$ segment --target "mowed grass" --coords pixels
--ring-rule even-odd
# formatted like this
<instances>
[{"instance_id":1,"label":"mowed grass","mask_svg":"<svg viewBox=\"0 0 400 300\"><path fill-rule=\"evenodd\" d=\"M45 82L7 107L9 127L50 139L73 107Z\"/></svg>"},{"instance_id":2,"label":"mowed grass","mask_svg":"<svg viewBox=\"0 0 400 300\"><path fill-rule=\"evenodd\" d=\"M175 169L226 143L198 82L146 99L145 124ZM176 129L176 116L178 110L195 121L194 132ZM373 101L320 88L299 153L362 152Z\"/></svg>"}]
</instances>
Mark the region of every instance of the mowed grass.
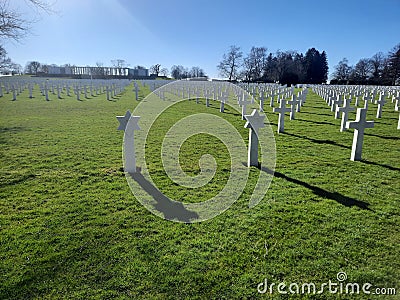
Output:
<instances>
[{"instance_id":1,"label":"mowed grass","mask_svg":"<svg viewBox=\"0 0 400 300\"><path fill-rule=\"evenodd\" d=\"M80 101L70 96L60 100L53 94L48 102L36 92L34 99L29 99L27 90L13 102L11 93L0 98L0 198L0 299L234 299L269 298L352 299L356 296L331 294L327 290L321 295L280 295L275 287L273 294L260 295L256 288L266 277L269 283L314 283L318 286L327 281L337 282L336 273L346 271L348 282L371 283L375 287L397 288L397 296L356 295L357 299L394 299L399 296L400 284L399 216L400 192L400 130L396 130L398 117L391 102L384 106L382 119L375 119L375 128L366 130L362 163L349 161L353 132L339 132L340 125L321 98L310 91L305 105L292 122L286 117L284 134L276 135L277 160L275 176L265 197L253 210L247 207L259 170L252 168L245 191L230 209L213 219L201 223L185 224L166 221L148 212L132 195L122 169L122 132L116 130L118 123L115 117L133 109L137 103L131 86L110 102L102 95ZM157 142L161 141L167 127L182 116L200 112L214 113L228 119L247 141L248 129L243 128L244 122L228 108L226 114L219 114L217 103L212 101L210 108L187 101L174 106L163 115L149 137L147 160L154 180L165 194L174 198L199 202L218 193L226 181L230 167L227 151L220 142L205 135L196 135L185 142L179 155L183 170L193 174L199 173L198 160L203 153L212 153L218 163L216 178L203 188L190 191L174 185L162 170ZM277 116L266 103L265 110L275 133L277 126ZM370 105L369 120L374 120L376 105ZM140 100L149 92L148 88L141 87Z\"/></svg>"}]
</instances>

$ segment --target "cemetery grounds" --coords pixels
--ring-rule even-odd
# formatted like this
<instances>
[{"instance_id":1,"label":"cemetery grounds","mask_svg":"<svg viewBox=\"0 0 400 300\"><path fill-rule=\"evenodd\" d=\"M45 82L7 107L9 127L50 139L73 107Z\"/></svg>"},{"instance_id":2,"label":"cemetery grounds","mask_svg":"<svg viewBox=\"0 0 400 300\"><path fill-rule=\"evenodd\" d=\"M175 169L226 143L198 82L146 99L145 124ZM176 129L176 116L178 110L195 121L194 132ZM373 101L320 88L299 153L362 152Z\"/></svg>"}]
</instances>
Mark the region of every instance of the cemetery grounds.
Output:
<instances>
[{"instance_id":1,"label":"cemetery grounds","mask_svg":"<svg viewBox=\"0 0 400 300\"><path fill-rule=\"evenodd\" d=\"M251 299L256 298L281 299L396 299L400 292L400 215L400 130L396 129L399 116L390 103L384 106L381 120L375 118L376 104L370 104L368 120L375 120L375 127L365 131L362 162L349 161L354 130L340 132L340 120L335 118L323 99L310 90L305 104L294 120L285 119L285 133L276 134L278 115L265 103L265 111L275 134L277 159L274 177L266 195L258 205L249 210L248 203L260 170L253 167L245 189L237 202L221 215L204 222L187 224L167 221L152 214L134 198L125 178L121 156L123 132L117 131L118 123L115 117L133 109L151 90L140 81L139 101L135 100L132 83L108 101L104 93L77 100L73 92L69 97L63 90L61 99L51 92L47 102L36 86L31 100L26 89L12 102L12 92L0 98L0 299ZM196 135L185 142L179 154L182 169L193 176L199 172L198 159L206 152L214 156L218 166L215 178L206 186L195 190L185 189L174 184L163 171L159 156L161 139L170 126L186 115L205 113L220 115L235 126L247 144L248 132L240 115L227 105L222 115L215 100L207 108L203 98L198 105L193 101L184 101L167 110L157 121L148 138L146 157L154 181L165 195L184 201L201 201L217 194L228 178L230 166L229 154L223 144L209 135ZM323 294L319 295L258 294L257 286L266 279L270 282L298 283L335 281L339 272L345 272L349 282L370 283L377 287L396 288L397 296ZM348 120L356 119L354 110Z\"/></svg>"}]
</instances>

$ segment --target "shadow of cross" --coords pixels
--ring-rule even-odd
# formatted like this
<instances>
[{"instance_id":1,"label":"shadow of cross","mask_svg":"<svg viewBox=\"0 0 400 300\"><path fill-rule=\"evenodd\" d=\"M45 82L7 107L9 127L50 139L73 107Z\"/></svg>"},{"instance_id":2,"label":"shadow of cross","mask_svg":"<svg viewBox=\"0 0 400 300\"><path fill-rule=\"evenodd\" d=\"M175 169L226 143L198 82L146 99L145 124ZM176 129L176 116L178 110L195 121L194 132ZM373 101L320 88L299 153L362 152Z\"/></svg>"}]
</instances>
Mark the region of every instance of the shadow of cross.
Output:
<instances>
[{"instance_id":1,"label":"shadow of cross","mask_svg":"<svg viewBox=\"0 0 400 300\"><path fill-rule=\"evenodd\" d=\"M355 199L341 194L336 192L330 192L321 188L309 184L303 181L293 178L289 177L286 175L277 171L273 171L268 168L261 166L260 170L265 172L275 177L284 179L288 181L302 186L311 190L315 194L321 197L333 200L345 206L349 207L356 206L362 209L372 211L369 207L369 203Z\"/></svg>"},{"instance_id":2,"label":"shadow of cross","mask_svg":"<svg viewBox=\"0 0 400 300\"><path fill-rule=\"evenodd\" d=\"M138 183L156 202L154 206L155 209L163 214L165 219L173 221L176 220L187 223L191 223L194 220L199 218L199 215L195 212L186 209L182 203L175 201L171 200L162 193L153 185L141 174L139 169L137 169L136 173L128 173L130 177Z\"/></svg>"}]
</instances>

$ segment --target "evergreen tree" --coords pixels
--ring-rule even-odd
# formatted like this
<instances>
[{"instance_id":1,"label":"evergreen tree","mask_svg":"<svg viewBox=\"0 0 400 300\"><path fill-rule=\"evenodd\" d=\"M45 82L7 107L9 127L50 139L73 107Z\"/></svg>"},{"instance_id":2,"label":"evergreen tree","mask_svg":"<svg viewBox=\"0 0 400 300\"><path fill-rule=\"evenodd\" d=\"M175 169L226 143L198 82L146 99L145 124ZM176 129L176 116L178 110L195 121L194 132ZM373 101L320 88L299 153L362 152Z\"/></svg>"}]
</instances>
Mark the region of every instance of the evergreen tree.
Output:
<instances>
[{"instance_id":1,"label":"evergreen tree","mask_svg":"<svg viewBox=\"0 0 400 300\"><path fill-rule=\"evenodd\" d=\"M397 44L392 50L389 54L388 58L387 65L384 71L384 75L388 80L388 84L393 85L400 84L400 44Z\"/></svg>"},{"instance_id":2,"label":"evergreen tree","mask_svg":"<svg viewBox=\"0 0 400 300\"><path fill-rule=\"evenodd\" d=\"M329 67L326 52L324 51L322 51L320 58L320 78L321 82L319 83L326 83L328 78L328 75Z\"/></svg>"}]
</instances>

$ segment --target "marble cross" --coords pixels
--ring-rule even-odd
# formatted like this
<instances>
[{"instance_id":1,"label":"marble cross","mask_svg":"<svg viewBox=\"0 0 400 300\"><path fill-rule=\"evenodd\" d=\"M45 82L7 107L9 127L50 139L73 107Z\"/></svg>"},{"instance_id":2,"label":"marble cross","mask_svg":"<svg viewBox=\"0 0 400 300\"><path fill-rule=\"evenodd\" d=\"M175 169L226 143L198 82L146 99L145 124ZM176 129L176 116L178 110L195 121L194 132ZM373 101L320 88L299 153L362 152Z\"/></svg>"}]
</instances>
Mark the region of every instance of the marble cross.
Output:
<instances>
[{"instance_id":1,"label":"marble cross","mask_svg":"<svg viewBox=\"0 0 400 300\"><path fill-rule=\"evenodd\" d=\"M110 90L109 86L106 86L106 90L107 100L110 100Z\"/></svg>"},{"instance_id":2,"label":"marble cross","mask_svg":"<svg viewBox=\"0 0 400 300\"><path fill-rule=\"evenodd\" d=\"M45 92L46 101L49 101L48 91L49 91L47 84L47 82L44 87L44 94Z\"/></svg>"},{"instance_id":3,"label":"marble cross","mask_svg":"<svg viewBox=\"0 0 400 300\"><path fill-rule=\"evenodd\" d=\"M248 97L246 93L243 93L242 97L239 101L239 104L242 108L242 120L245 120L246 110L247 105L251 103L252 102L247 101L247 99Z\"/></svg>"},{"instance_id":4,"label":"marble cross","mask_svg":"<svg viewBox=\"0 0 400 300\"><path fill-rule=\"evenodd\" d=\"M369 101L373 99L371 96L365 96L363 97L364 103L364 108L367 109L368 109L368 105Z\"/></svg>"},{"instance_id":5,"label":"marble cross","mask_svg":"<svg viewBox=\"0 0 400 300\"><path fill-rule=\"evenodd\" d=\"M135 99L138 100L139 99L138 95L139 91L139 88L137 84L135 82Z\"/></svg>"},{"instance_id":6,"label":"marble cross","mask_svg":"<svg viewBox=\"0 0 400 300\"><path fill-rule=\"evenodd\" d=\"M77 100L80 100L80 90L79 86L76 86L75 91L77 98Z\"/></svg>"},{"instance_id":7,"label":"marble cross","mask_svg":"<svg viewBox=\"0 0 400 300\"><path fill-rule=\"evenodd\" d=\"M57 93L58 99L61 99L60 90L60 85L57 85L56 90L57 88Z\"/></svg>"},{"instance_id":8,"label":"marble cross","mask_svg":"<svg viewBox=\"0 0 400 300\"><path fill-rule=\"evenodd\" d=\"M400 90L399 92L398 90L397 95L393 94L392 99L392 103L395 102L397 107L398 104L397 104L400 99Z\"/></svg>"},{"instance_id":9,"label":"marble cross","mask_svg":"<svg viewBox=\"0 0 400 300\"><path fill-rule=\"evenodd\" d=\"M125 172L132 173L136 173L136 162L134 142L134 130L140 130L138 123L140 116L132 116L129 110L122 116L117 116L117 120L120 122L119 126L117 130L124 130L124 150L125 164L124 168Z\"/></svg>"},{"instance_id":10,"label":"marble cross","mask_svg":"<svg viewBox=\"0 0 400 300\"><path fill-rule=\"evenodd\" d=\"M207 89L204 93L205 100L206 104L206 107L209 107L209 101L212 96L212 93L208 90Z\"/></svg>"},{"instance_id":11,"label":"marble cross","mask_svg":"<svg viewBox=\"0 0 400 300\"><path fill-rule=\"evenodd\" d=\"M28 86L29 94L29 98L33 98L33 94L32 96L33 90L33 84L29 84Z\"/></svg>"},{"instance_id":12,"label":"marble cross","mask_svg":"<svg viewBox=\"0 0 400 300\"><path fill-rule=\"evenodd\" d=\"M380 94L379 96L379 100L378 100L374 103L378 104L377 112L376 117L377 118L381 118L382 114L382 109L386 102L385 97L386 99L386 95L384 94Z\"/></svg>"},{"instance_id":13,"label":"marble cross","mask_svg":"<svg viewBox=\"0 0 400 300\"><path fill-rule=\"evenodd\" d=\"M296 95L293 94L290 101L286 102L291 105L290 108L290 120L294 120L295 118L295 114L297 105L300 103L299 99L297 99Z\"/></svg>"},{"instance_id":14,"label":"marble cross","mask_svg":"<svg viewBox=\"0 0 400 300\"><path fill-rule=\"evenodd\" d=\"M249 140L248 157L248 161L247 163L248 167L254 166L258 167L259 163L258 162L258 129L261 128L265 127L264 121L265 117L265 115L260 115L256 109L254 109L251 114L252 115L245 115L245 118L247 121L244 126L245 128L249 128Z\"/></svg>"},{"instance_id":15,"label":"marble cross","mask_svg":"<svg viewBox=\"0 0 400 300\"><path fill-rule=\"evenodd\" d=\"M331 108L333 104L337 97L336 95L333 95L329 97L328 100L328 106L331 106Z\"/></svg>"},{"instance_id":16,"label":"marble cross","mask_svg":"<svg viewBox=\"0 0 400 300\"><path fill-rule=\"evenodd\" d=\"M228 92L222 92L220 98L220 112L224 113L224 107L225 103L229 102L228 101L228 94L229 96Z\"/></svg>"},{"instance_id":17,"label":"marble cross","mask_svg":"<svg viewBox=\"0 0 400 300\"><path fill-rule=\"evenodd\" d=\"M347 130L346 125L348 120L349 112L355 110L355 108L350 106L351 98L347 98L349 99L345 99L344 106L342 107L337 107L336 110L338 113L342 113L341 126L340 131L342 132Z\"/></svg>"},{"instance_id":18,"label":"marble cross","mask_svg":"<svg viewBox=\"0 0 400 300\"><path fill-rule=\"evenodd\" d=\"M290 108L286 108L286 101L285 99L281 99L279 108L275 108L274 107L273 112L277 112L279 113L278 122L278 128L277 132L279 133L283 133L284 131L284 121L285 113L291 111L291 109Z\"/></svg>"},{"instance_id":19,"label":"marble cross","mask_svg":"<svg viewBox=\"0 0 400 300\"><path fill-rule=\"evenodd\" d=\"M264 93L265 95L264 91L260 91L260 99L259 108L260 112L261 112L265 111L263 110L264 102L265 98L264 100Z\"/></svg>"},{"instance_id":20,"label":"marble cross","mask_svg":"<svg viewBox=\"0 0 400 300\"><path fill-rule=\"evenodd\" d=\"M275 94L273 90L271 95L270 102L270 107L274 107L274 103L275 99L274 101Z\"/></svg>"},{"instance_id":21,"label":"marble cross","mask_svg":"<svg viewBox=\"0 0 400 300\"><path fill-rule=\"evenodd\" d=\"M336 99L332 101L331 106L331 110L332 112L336 112L336 107L340 106L341 104L342 106L343 100L342 95L338 94L340 95L337 95ZM337 118L337 116L334 117Z\"/></svg>"},{"instance_id":22,"label":"marble cross","mask_svg":"<svg viewBox=\"0 0 400 300\"><path fill-rule=\"evenodd\" d=\"M374 121L366 121L367 113L367 108L358 108L357 111L356 120L351 122L347 122L346 128L354 128L353 145L352 143L351 160L354 161L360 161L362 156L362 149L364 137L364 130L367 128L374 128Z\"/></svg>"},{"instance_id":23,"label":"marble cross","mask_svg":"<svg viewBox=\"0 0 400 300\"><path fill-rule=\"evenodd\" d=\"M400 129L400 113L399 115L399 119L397 129ZM400 110L399 109L399 111L400 111Z\"/></svg>"},{"instance_id":24,"label":"marble cross","mask_svg":"<svg viewBox=\"0 0 400 300\"><path fill-rule=\"evenodd\" d=\"M358 91L358 92L355 93L355 98L356 96L355 101L355 106L358 106L359 104L359 100L362 94Z\"/></svg>"}]
</instances>

